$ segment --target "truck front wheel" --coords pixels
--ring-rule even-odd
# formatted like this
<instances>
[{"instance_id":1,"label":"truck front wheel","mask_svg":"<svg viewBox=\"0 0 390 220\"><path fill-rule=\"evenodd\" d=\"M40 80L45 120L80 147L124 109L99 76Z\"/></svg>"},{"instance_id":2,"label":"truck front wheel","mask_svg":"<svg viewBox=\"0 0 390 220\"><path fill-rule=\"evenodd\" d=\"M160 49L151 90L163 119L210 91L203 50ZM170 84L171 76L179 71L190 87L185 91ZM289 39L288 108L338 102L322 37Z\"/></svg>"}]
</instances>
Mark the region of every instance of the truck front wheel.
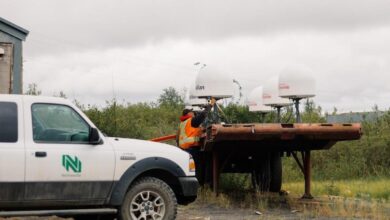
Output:
<instances>
[{"instance_id":1,"label":"truck front wheel","mask_svg":"<svg viewBox=\"0 0 390 220\"><path fill-rule=\"evenodd\" d=\"M172 189L163 181L159 179L152 177L143 177L137 181L129 190L126 195L120 211L120 216L122 220L148 219L159 220L168 220L175 219L177 211L177 201L174 193Z\"/></svg>"}]
</instances>

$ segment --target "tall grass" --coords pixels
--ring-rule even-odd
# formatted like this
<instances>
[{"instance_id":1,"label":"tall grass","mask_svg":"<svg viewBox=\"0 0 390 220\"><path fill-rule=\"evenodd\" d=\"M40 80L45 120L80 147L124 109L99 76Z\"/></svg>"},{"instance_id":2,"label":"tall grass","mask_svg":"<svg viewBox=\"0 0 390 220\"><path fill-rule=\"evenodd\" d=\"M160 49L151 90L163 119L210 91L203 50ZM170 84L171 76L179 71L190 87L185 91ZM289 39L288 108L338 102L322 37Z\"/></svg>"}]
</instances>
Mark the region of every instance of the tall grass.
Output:
<instances>
[{"instance_id":1,"label":"tall grass","mask_svg":"<svg viewBox=\"0 0 390 220\"><path fill-rule=\"evenodd\" d=\"M373 200L390 201L390 179L373 179L357 180L348 180L326 181L313 181L311 185L312 194L316 196L338 196L346 198L360 198L366 200ZM282 188L285 190L290 192L294 195L302 195L304 191L304 181L298 182L284 182Z\"/></svg>"},{"instance_id":2,"label":"tall grass","mask_svg":"<svg viewBox=\"0 0 390 220\"><path fill-rule=\"evenodd\" d=\"M357 218L370 219L389 219L390 213L390 203L385 199L375 199L384 196L380 193L387 190L385 186L389 183L390 180L372 180L364 189L360 190L360 187L364 182L355 181L350 183L346 181L341 184L337 182L333 183L329 182L319 183L314 183L314 192L323 196L316 196L314 200L300 200L303 187L303 183L291 183L285 184L285 188L292 191L289 195L280 195L276 193L262 193L247 189L238 188L234 190L230 189L222 189L218 196L207 187L199 189L198 198L189 208L197 209L201 206L215 206L227 209L234 208L257 210L264 214L264 219L275 219L271 216L267 215L268 212L273 213L283 210L290 210L289 218L300 219L327 217L346 219L353 219ZM349 197L337 196L332 196L328 194L346 195ZM347 189L352 192L342 192ZM376 190L369 189L374 187ZM352 198L355 196L360 198Z\"/></svg>"}]
</instances>

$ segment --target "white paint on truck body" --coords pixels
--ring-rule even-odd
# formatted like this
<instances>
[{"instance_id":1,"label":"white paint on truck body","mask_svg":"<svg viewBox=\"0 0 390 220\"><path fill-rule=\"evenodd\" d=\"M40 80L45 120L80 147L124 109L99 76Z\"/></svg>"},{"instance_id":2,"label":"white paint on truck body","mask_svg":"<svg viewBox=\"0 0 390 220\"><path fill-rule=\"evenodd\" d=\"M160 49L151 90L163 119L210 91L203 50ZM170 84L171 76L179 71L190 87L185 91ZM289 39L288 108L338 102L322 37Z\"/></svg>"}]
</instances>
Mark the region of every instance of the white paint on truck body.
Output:
<instances>
[{"instance_id":1,"label":"white paint on truck body","mask_svg":"<svg viewBox=\"0 0 390 220\"><path fill-rule=\"evenodd\" d=\"M190 157L188 153L184 151L177 147L171 145L147 141L133 139L117 138L106 138L114 147L116 154L116 159L117 163L114 180L119 180L123 173L134 163L143 159L156 156L168 159L174 162L180 166L187 176L193 176L196 174L193 172L189 172L188 162ZM125 156L127 155L134 156L137 160L121 160L121 156ZM150 153L153 152L153 154Z\"/></svg>"},{"instance_id":2,"label":"white paint on truck body","mask_svg":"<svg viewBox=\"0 0 390 220\"><path fill-rule=\"evenodd\" d=\"M186 152L176 147L170 145L148 141L120 138L115 138L105 137L101 132L100 134L104 144L97 145L85 144L53 143L34 142L33 131L32 114L31 110L33 105L41 103L66 106L77 112L88 125L96 129L96 127L81 110L69 101L63 98L34 96L8 95L0 95L0 101L6 101L15 102L18 107L18 117L19 138L17 143L0 143L0 182L8 181L19 182L40 182L73 181L114 181L119 180L125 171L133 164L145 158L154 157L162 157L170 160L176 163L184 171L187 176L195 176L195 172L189 172L189 161L190 155ZM66 170L63 163L63 155L68 155L73 159L77 158L81 163L81 172L78 173ZM46 157L37 157L36 152L46 152Z\"/></svg>"}]
</instances>

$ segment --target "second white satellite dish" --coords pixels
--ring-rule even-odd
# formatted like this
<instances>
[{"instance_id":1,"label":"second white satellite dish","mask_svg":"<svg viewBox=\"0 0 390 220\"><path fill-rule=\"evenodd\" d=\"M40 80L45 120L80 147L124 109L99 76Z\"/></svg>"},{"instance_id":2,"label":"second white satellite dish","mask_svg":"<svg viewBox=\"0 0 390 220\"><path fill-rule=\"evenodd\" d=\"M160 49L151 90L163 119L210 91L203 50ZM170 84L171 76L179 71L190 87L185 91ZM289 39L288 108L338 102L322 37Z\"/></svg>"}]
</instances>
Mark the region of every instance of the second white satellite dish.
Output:
<instances>
[{"instance_id":1,"label":"second white satellite dish","mask_svg":"<svg viewBox=\"0 0 390 220\"><path fill-rule=\"evenodd\" d=\"M278 79L277 77L273 77L264 84L263 91L263 104L267 106L276 107L283 107L292 105L292 102L288 99L279 97Z\"/></svg>"},{"instance_id":2,"label":"second white satellite dish","mask_svg":"<svg viewBox=\"0 0 390 220\"><path fill-rule=\"evenodd\" d=\"M279 81L279 96L284 98L297 99L315 97L315 80L312 72L308 68L300 66L291 66L287 68L280 72Z\"/></svg>"},{"instance_id":3,"label":"second white satellite dish","mask_svg":"<svg viewBox=\"0 0 390 220\"><path fill-rule=\"evenodd\" d=\"M247 104L249 107L249 111L254 112L261 112L265 113L273 111L272 110L272 108L263 104L263 88L264 87L260 86L252 90L248 97Z\"/></svg>"}]
</instances>

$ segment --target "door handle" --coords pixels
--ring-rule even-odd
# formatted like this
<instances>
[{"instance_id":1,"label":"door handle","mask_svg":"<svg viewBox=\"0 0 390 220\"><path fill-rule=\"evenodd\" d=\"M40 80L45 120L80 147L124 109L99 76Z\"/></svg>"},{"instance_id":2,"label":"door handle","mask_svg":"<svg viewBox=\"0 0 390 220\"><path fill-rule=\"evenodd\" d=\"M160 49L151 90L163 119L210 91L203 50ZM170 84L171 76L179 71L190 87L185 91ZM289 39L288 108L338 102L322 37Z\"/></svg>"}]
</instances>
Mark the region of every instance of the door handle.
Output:
<instances>
[{"instance_id":1,"label":"door handle","mask_svg":"<svg viewBox=\"0 0 390 220\"><path fill-rule=\"evenodd\" d=\"M38 151L36 152L35 153L35 157L46 157L47 155L47 153L46 152Z\"/></svg>"}]
</instances>

